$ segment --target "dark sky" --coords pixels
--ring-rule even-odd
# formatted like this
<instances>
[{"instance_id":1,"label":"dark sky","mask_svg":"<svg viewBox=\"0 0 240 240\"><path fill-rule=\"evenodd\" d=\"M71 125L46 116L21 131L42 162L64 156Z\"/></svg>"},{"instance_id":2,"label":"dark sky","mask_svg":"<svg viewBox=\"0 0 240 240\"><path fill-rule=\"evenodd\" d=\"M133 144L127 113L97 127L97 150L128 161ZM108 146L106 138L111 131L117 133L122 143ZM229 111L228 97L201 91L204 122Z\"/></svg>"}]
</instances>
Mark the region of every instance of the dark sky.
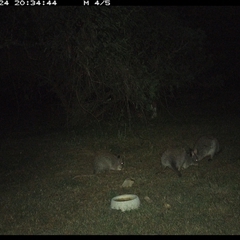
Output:
<instances>
[{"instance_id":1,"label":"dark sky","mask_svg":"<svg viewBox=\"0 0 240 240\"><path fill-rule=\"evenodd\" d=\"M227 74L234 73L230 77L231 81L236 81L235 74L238 78L240 74L239 70L240 60L239 58L240 54L240 6L185 6L181 7L168 7L171 8L176 8L179 12L180 17L190 22L190 25L194 28L199 28L205 31L207 35L208 42L207 47L209 52L213 54L213 58L215 62L215 67L214 74L219 71L224 74L227 72Z\"/></svg>"},{"instance_id":2,"label":"dark sky","mask_svg":"<svg viewBox=\"0 0 240 240\"><path fill-rule=\"evenodd\" d=\"M193 26L199 27L205 31L207 35L208 39L208 51L213 54L216 65L215 69L217 71L229 74L233 73L229 80L237 82L240 75L240 71L239 69L240 63L240 6L213 6L215 7L207 6L203 6L199 7L183 7L182 12L186 19L191 20Z\"/></svg>"}]
</instances>

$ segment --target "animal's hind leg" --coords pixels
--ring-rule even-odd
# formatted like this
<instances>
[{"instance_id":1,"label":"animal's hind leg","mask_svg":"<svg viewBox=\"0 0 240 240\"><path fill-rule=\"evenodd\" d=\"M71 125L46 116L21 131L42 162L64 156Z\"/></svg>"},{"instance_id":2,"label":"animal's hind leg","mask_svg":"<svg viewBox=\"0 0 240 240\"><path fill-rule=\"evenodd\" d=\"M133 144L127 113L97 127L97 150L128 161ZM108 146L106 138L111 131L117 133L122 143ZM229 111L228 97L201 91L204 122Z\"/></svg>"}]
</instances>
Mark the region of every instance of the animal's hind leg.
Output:
<instances>
[{"instance_id":1,"label":"animal's hind leg","mask_svg":"<svg viewBox=\"0 0 240 240\"><path fill-rule=\"evenodd\" d=\"M212 162L213 156L213 155L209 155L208 158L209 163L211 160Z\"/></svg>"},{"instance_id":2,"label":"animal's hind leg","mask_svg":"<svg viewBox=\"0 0 240 240\"><path fill-rule=\"evenodd\" d=\"M177 173L180 178L182 175L178 168L174 165L176 164L171 164L172 169Z\"/></svg>"}]
</instances>

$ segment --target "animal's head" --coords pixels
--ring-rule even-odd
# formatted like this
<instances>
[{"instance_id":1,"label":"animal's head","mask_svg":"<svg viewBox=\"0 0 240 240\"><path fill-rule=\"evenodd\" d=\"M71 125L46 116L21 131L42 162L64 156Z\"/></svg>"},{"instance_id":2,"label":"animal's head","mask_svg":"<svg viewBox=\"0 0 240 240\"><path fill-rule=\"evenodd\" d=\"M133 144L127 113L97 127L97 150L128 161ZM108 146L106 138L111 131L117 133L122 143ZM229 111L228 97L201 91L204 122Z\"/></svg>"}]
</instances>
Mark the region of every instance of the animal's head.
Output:
<instances>
[{"instance_id":1,"label":"animal's head","mask_svg":"<svg viewBox=\"0 0 240 240\"><path fill-rule=\"evenodd\" d=\"M116 170L120 170L118 171L122 170L122 169L124 165L123 157L122 157L119 155L118 154L116 163L117 167Z\"/></svg>"},{"instance_id":2,"label":"animal's head","mask_svg":"<svg viewBox=\"0 0 240 240\"><path fill-rule=\"evenodd\" d=\"M190 154L194 162L198 162L199 161L198 157L197 153L198 155L198 153L197 149L193 149L195 150L190 150Z\"/></svg>"}]
</instances>

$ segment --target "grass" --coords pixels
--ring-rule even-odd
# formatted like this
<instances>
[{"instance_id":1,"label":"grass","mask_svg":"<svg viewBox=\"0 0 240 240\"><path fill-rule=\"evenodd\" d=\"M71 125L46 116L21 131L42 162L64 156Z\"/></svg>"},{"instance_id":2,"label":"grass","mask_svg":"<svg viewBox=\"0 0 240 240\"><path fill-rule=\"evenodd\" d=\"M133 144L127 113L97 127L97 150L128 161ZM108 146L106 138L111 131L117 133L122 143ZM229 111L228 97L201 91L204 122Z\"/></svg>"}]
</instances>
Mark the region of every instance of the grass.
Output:
<instances>
[{"instance_id":1,"label":"grass","mask_svg":"<svg viewBox=\"0 0 240 240\"><path fill-rule=\"evenodd\" d=\"M62 132L55 133L30 135L21 133L9 136L1 142L0 156L1 160L0 165L0 235L21 234L51 235L58 234L101 234L108 235L112 234L171 235L186 234L193 235L218 234L240 234L239 223L240 177L239 173L240 163L240 155L238 150L240 137L240 125L238 117L227 114L223 117L209 114L205 116L177 114L178 118L173 119L160 116L148 125L134 124L132 132L126 131L125 127L110 125L99 127L90 127L84 131L66 133ZM181 145L191 147L197 138L205 134L211 134L217 137L223 149L211 162L202 160L198 166L193 166L182 171L183 175L181 179L170 169L163 170L160 163L161 154L170 145ZM92 174L92 163L94 151L102 149L106 149L115 153L124 153L126 165L123 171L103 173L96 176ZM112 197L127 193L137 194L142 204L138 210L123 212L110 209L110 202ZM130 189L122 189L121 185L125 179L131 177L136 181ZM152 204L144 200L145 195L152 199Z\"/></svg>"}]
</instances>

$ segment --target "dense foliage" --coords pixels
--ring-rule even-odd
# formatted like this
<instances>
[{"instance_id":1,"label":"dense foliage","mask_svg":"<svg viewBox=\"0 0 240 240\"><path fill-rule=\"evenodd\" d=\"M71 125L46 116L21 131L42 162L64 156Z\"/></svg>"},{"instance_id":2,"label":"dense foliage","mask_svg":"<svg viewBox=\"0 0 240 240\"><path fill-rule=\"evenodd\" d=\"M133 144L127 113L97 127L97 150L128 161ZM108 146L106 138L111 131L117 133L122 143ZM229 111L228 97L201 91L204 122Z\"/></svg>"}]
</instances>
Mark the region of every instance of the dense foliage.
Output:
<instances>
[{"instance_id":1,"label":"dense foliage","mask_svg":"<svg viewBox=\"0 0 240 240\"><path fill-rule=\"evenodd\" d=\"M190 28L188 23L181 20L175 8L167 7L107 7L103 8L79 7L60 7L56 8L38 8L10 9L1 15L1 20L8 23L0 27L1 35L5 37L1 40L0 47L5 51L14 46L22 49L27 55L25 60L28 67L20 68L28 77L16 83L28 100L35 96L37 89L42 89L44 93L49 92L63 109L71 125L77 125L84 115L99 120L104 117L125 116L130 120L132 116L132 109L147 115L150 109L150 104L154 101L162 103L177 90L187 88L195 83L197 78L209 65L204 49L206 37L202 30ZM17 66L11 66L11 72L18 71ZM47 97L49 102L53 101L52 98ZM46 94L40 94L42 99Z\"/></svg>"}]
</instances>

